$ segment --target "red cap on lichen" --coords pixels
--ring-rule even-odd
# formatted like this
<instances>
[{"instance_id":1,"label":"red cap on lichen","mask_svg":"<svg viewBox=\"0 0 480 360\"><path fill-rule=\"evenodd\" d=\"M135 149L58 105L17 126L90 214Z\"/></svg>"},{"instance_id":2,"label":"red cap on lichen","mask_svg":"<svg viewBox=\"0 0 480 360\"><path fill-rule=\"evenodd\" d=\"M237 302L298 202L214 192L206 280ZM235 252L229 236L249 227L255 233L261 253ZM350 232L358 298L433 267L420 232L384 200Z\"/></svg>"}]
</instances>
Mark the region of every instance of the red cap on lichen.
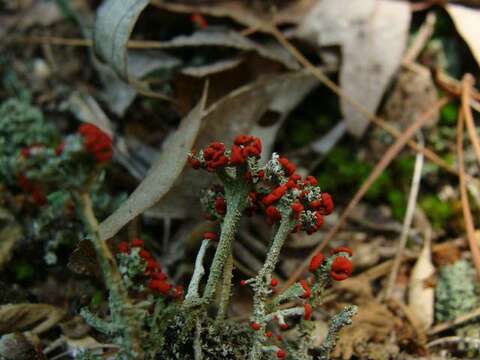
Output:
<instances>
[{"instance_id":1,"label":"red cap on lichen","mask_svg":"<svg viewBox=\"0 0 480 360\"><path fill-rule=\"evenodd\" d=\"M274 278L272 278L271 281L271 285L272 287L276 287L278 284L278 280Z\"/></svg>"},{"instance_id":2,"label":"red cap on lichen","mask_svg":"<svg viewBox=\"0 0 480 360\"><path fill-rule=\"evenodd\" d=\"M351 257L353 254L353 252L349 247L343 246L329 250L331 255L336 254L343 252L349 254Z\"/></svg>"},{"instance_id":3,"label":"red cap on lichen","mask_svg":"<svg viewBox=\"0 0 480 360\"><path fill-rule=\"evenodd\" d=\"M204 16L202 14L198 13L193 13L191 16L191 22L197 26L201 29L204 29L208 27L208 23Z\"/></svg>"},{"instance_id":4,"label":"red cap on lichen","mask_svg":"<svg viewBox=\"0 0 480 360\"><path fill-rule=\"evenodd\" d=\"M225 215L226 211L226 205L224 197L218 196L215 201L215 210L217 214L221 215Z\"/></svg>"},{"instance_id":5,"label":"red cap on lichen","mask_svg":"<svg viewBox=\"0 0 480 360\"><path fill-rule=\"evenodd\" d=\"M267 331L266 333L265 331L265 336L269 338L272 337L273 333L271 331Z\"/></svg>"},{"instance_id":6,"label":"red cap on lichen","mask_svg":"<svg viewBox=\"0 0 480 360\"><path fill-rule=\"evenodd\" d=\"M278 359L284 359L286 356L286 352L282 349L281 349L277 351L276 355Z\"/></svg>"},{"instance_id":7,"label":"red cap on lichen","mask_svg":"<svg viewBox=\"0 0 480 360\"><path fill-rule=\"evenodd\" d=\"M150 252L144 249L142 249L141 251L140 249L139 256L146 260L150 259L151 257L151 256Z\"/></svg>"},{"instance_id":8,"label":"red cap on lichen","mask_svg":"<svg viewBox=\"0 0 480 360\"><path fill-rule=\"evenodd\" d=\"M304 182L313 186L317 186L318 182L316 178L312 176L308 176L306 177Z\"/></svg>"},{"instance_id":9,"label":"red cap on lichen","mask_svg":"<svg viewBox=\"0 0 480 360\"><path fill-rule=\"evenodd\" d=\"M113 154L112 141L110 137L95 125L88 123L84 123L79 127L78 132L83 136L84 140L84 144L87 151L91 154L95 156L97 163L103 163L111 159Z\"/></svg>"},{"instance_id":10,"label":"red cap on lichen","mask_svg":"<svg viewBox=\"0 0 480 360\"><path fill-rule=\"evenodd\" d=\"M203 235L203 239L210 240L214 241L217 240L218 237L216 233L212 232L205 232Z\"/></svg>"},{"instance_id":11,"label":"red cap on lichen","mask_svg":"<svg viewBox=\"0 0 480 360\"><path fill-rule=\"evenodd\" d=\"M164 295L168 295L169 292L172 286L164 280L161 280L153 279L149 281L148 286L150 289L158 292Z\"/></svg>"},{"instance_id":12,"label":"red cap on lichen","mask_svg":"<svg viewBox=\"0 0 480 360\"><path fill-rule=\"evenodd\" d=\"M305 320L309 320L311 317L312 312L312 308L310 304L309 303L305 303L304 306L304 318Z\"/></svg>"},{"instance_id":13,"label":"red cap on lichen","mask_svg":"<svg viewBox=\"0 0 480 360\"><path fill-rule=\"evenodd\" d=\"M144 245L144 241L140 239L136 238L131 241L131 246L134 247L143 247Z\"/></svg>"},{"instance_id":14,"label":"red cap on lichen","mask_svg":"<svg viewBox=\"0 0 480 360\"><path fill-rule=\"evenodd\" d=\"M276 222L280 220L281 220L281 214L277 208L273 206L269 206L266 210L266 212L268 219L272 222Z\"/></svg>"},{"instance_id":15,"label":"red cap on lichen","mask_svg":"<svg viewBox=\"0 0 480 360\"><path fill-rule=\"evenodd\" d=\"M287 175L287 176L291 176L296 170L296 166L292 163L286 158L282 157L281 156L278 160L280 164L281 164Z\"/></svg>"},{"instance_id":16,"label":"red cap on lichen","mask_svg":"<svg viewBox=\"0 0 480 360\"><path fill-rule=\"evenodd\" d=\"M337 257L336 257L331 266L330 273L331 277L335 280L337 281L341 281L346 279L352 274L353 270L353 266L351 261L347 258L343 256L339 256Z\"/></svg>"},{"instance_id":17,"label":"red cap on lichen","mask_svg":"<svg viewBox=\"0 0 480 360\"><path fill-rule=\"evenodd\" d=\"M311 290L306 280L305 279L301 279L299 282L302 287L304 291L303 298L309 298L311 295Z\"/></svg>"},{"instance_id":18,"label":"red cap on lichen","mask_svg":"<svg viewBox=\"0 0 480 360\"><path fill-rule=\"evenodd\" d=\"M261 327L260 324L259 324L255 322L251 322L250 325L250 326L253 330L258 331L260 328Z\"/></svg>"},{"instance_id":19,"label":"red cap on lichen","mask_svg":"<svg viewBox=\"0 0 480 360\"><path fill-rule=\"evenodd\" d=\"M334 205L333 200L330 194L328 193L322 193L321 195L321 199L322 203L320 211L321 211L322 215L328 215L332 213L334 209Z\"/></svg>"},{"instance_id":20,"label":"red cap on lichen","mask_svg":"<svg viewBox=\"0 0 480 360\"><path fill-rule=\"evenodd\" d=\"M128 253L129 251L129 246L127 242L123 241L124 242L120 242L117 247L118 251L118 252L123 253Z\"/></svg>"},{"instance_id":21,"label":"red cap on lichen","mask_svg":"<svg viewBox=\"0 0 480 360\"><path fill-rule=\"evenodd\" d=\"M325 258L325 257L322 253L318 253L312 257L309 267L309 271L311 272L315 272L322 264Z\"/></svg>"}]
</instances>

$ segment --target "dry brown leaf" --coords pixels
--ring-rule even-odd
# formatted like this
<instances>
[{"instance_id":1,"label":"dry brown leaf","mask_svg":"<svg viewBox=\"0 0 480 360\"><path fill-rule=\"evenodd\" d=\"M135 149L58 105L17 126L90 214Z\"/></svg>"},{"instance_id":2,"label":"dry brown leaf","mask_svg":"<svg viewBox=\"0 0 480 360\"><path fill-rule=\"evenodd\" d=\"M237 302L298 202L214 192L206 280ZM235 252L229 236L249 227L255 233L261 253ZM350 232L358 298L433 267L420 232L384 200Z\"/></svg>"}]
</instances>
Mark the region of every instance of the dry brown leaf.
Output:
<instances>
[{"instance_id":1,"label":"dry brown leaf","mask_svg":"<svg viewBox=\"0 0 480 360\"><path fill-rule=\"evenodd\" d=\"M15 221L13 217L9 212L2 208L0 208L0 268L1 270L10 259L15 245L22 237L22 229L20 225Z\"/></svg>"},{"instance_id":2,"label":"dry brown leaf","mask_svg":"<svg viewBox=\"0 0 480 360\"><path fill-rule=\"evenodd\" d=\"M45 359L44 356L39 352L41 351L39 347L32 343L31 339L27 338L26 334L16 333L12 333L0 337L0 358L8 360L38 360Z\"/></svg>"},{"instance_id":3,"label":"dry brown leaf","mask_svg":"<svg viewBox=\"0 0 480 360\"><path fill-rule=\"evenodd\" d=\"M163 150L145 178L128 198L117 210L101 223L99 229L100 237L105 240L114 236L124 225L160 200L164 196L168 193L181 173L187 161L187 155L193 146L196 140L202 124L207 93L205 90L201 100L192 110L187 117L183 119L179 127L163 144Z\"/></svg>"},{"instance_id":4,"label":"dry brown leaf","mask_svg":"<svg viewBox=\"0 0 480 360\"><path fill-rule=\"evenodd\" d=\"M428 286L427 281L434 273L435 269L432 263L431 256L430 241L426 241L419 256L412 270L409 283L408 302L410 308L424 328L427 329L433 324L434 316L434 288Z\"/></svg>"},{"instance_id":5,"label":"dry brown leaf","mask_svg":"<svg viewBox=\"0 0 480 360\"><path fill-rule=\"evenodd\" d=\"M363 353L367 351L366 344L373 343L380 343L384 342L389 334L394 330L396 318L389 310L386 306L374 300L360 305L357 313L351 325L342 329L339 334L339 339L335 348L332 354L335 357L340 357L343 359L350 359L354 353Z\"/></svg>"},{"instance_id":6,"label":"dry brown leaf","mask_svg":"<svg viewBox=\"0 0 480 360\"><path fill-rule=\"evenodd\" d=\"M292 70L298 70L300 66L290 53L278 44L272 42L264 44L257 43L232 30L225 29L221 31L206 30L204 31L198 31L190 35L181 35L169 41L156 44L155 48L180 48L187 47L214 46L229 47L247 51L254 51L264 58L278 62L282 64L286 67Z\"/></svg>"},{"instance_id":7,"label":"dry brown leaf","mask_svg":"<svg viewBox=\"0 0 480 360\"><path fill-rule=\"evenodd\" d=\"M410 21L410 11L409 4L405 2L382 0L322 0L317 2L314 8L302 21L297 32L297 36L308 41L318 47L337 45L341 45L342 65L340 72L340 85L345 95L364 105L371 113L375 113L385 90L393 75L400 65L403 52L406 45ZM342 98L341 103L341 108L347 122L347 128L352 135L361 136L367 128L369 122L367 117Z\"/></svg>"},{"instance_id":8,"label":"dry brown leaf","mask_svg":"<svg viewBox=\"0 0 480 360\"><path fill-rule=\"evenodd\" d=\"M58 307L46 304L37 304L24 303L20 304L9 304L0 306L0 335L14 332L25 331L29 331L35 334L38 334L46 331L63 319L66 314L66 311Z\"/></svg>"},{"instance_id":9,"label":"dry brown leaf","mask_svg":"<svg viewBox=\"0 0 480 360\"><path fill-rule=\"evenodd\" d=\"M480 10L477 9L455 4L446 4L446 9L453 21L459 33L463 38L469 47L478 64L480 65Z\"/></svg>"}]
</instances>

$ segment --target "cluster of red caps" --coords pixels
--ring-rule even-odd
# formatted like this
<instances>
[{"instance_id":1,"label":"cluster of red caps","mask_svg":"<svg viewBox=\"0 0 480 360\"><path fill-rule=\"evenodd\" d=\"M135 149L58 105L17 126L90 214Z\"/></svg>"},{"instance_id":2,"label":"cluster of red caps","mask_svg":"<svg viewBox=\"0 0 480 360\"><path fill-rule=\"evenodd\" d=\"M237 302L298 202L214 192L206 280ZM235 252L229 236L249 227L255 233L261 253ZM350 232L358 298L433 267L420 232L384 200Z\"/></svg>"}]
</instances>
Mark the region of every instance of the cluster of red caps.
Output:
<instances>
[{"instance_id":1,"label":"cluster of red caps","mask_svg":"<svg viewBox=\"0 0 480 360\"><path fill-rule=\"evenodd\" d=\"M196 154L193 150L188 160L191 167L195 169L204 168L211 172L215 171L226 166L232 166L244 164L249 156L260 157L262 147L260 139L256 137L247 135L239 135L234 140L234 144L231 149L229 158L226 153L226 148L224 144L220 142L212 142L203 151L203 159L196 158Z\"/></svg>"},{"instance_id":2,"label":"cluster of red caps","mask_svg":"<svg viewBox=\"0 0 480 360\"><path fill-rule=\"evenodd\" d=\"M23 192L30 194L33 202L39 206L43 206L47 204L47 197L46 197L41 184L35 183L30 180L25 174L19 174L17 177L17 185L21 188ZM21 149L20 153L21 157L25 159L31 156L35 150L40 150L44 148L44 146L40 144L34 144L32 145Z\"/></svg>"},{"instance_id":3,"label":"cluster of red caps","mask_svg":"<svg viewBox=\"0 0 480 360\"><path fill-rule=\"evenodd\" d=\"M84 143L86 151L95 157L97 163L100 164L109 161L112 157L113 151L111 138L96 126L92 124L82 124L78 130L79 134L84 138ZM24 192L29 193L36 204L40 206L47 204L47 199L41 185L37 183L34 183L23 174L19 174L17 178L18 185ZM22 158L28 158L37 150L44 148L44 145L40 144L34 144L20 150L20 154ZM63 142L56 147L55 152L57 156L61 155L64 149L65 143Z\"/></svg>"},{"instance_id":4,"label":"cluster of red caps","mask_svg":"<svg viewBox=\"0 0 480 360\"><path fill-rule=\"evenodd\" d=\"M173 289L172 286L167 280L166 274L162 272L160 264L152 257L151 253L144 248L144 241L138 238L131 240L130 244L124 241L119 243L117 248L119 253L127 254L131 254L131 249L136 247L140 249L138 254L146 263L145 275L149 278L148 283L148 287L155 292L166 296L169 295L176 299L181 299L183 296L183 286L177 286Z\"/></svg>"},{"instance_id":5,"label":"cluster of red caps","mask_svg":"<svg viewBox=\"0 0 480 360\"><path fill-rule=\"evenodd\" d=\"M311 192L313 187L317 186L317 180L311 175L302 180L301 176L296 173L296 166L286 158L280 157L278 161L282 168L285 176L288 180L275 187L267 194L261 194L254 190L249 193L249 205L246 210L248 215L252 215L260 206L264 208L269 222L274 223L281 220L281 213L276 205L289 190L296 189L300 191L300 195L291 205L293 214L298 220L303 211L309 211L314 220L303 224L299 222L293 231L305 230L309 234L316 232L324 222L323 217L332 213L334 208L333 201L329 193L320 193L317 197L312 199ZM193 150L188 160L191 167L195 169L204 168L210 171L215 171L226 166L243 166L249 157L259 158L262 150L261 139L248 135L239 135L234 140L231 150L227 152L224 144L220 142L211 142L198 156ZM220 193L214 200L215 215L224 216L226 209L225 199ZM247 170L244 175L244 180L250 181L253 177L263 181L265 173L261 168L256 174L252 174Z\"/></svg>"},{"instance_id":6,"label":"cluster of red caps","mask_svg":"<svg viewBox=\"0 0 480 360\"><path fill-rule=\"evenodd\" d=\"M94 156L98 164L104 163L108 161L112 158L113 153L112 140L109 136L96 126L92 124L88 123L84 123L79 127L78 132L83 136L84 140L84 144L87 152Z\"/></svg>"},{"instance_id":7,"label":"cluster of red caps","mask_svg":"<svg viewBox=\"0 0 480 360\"><path fill-rule=\"evenodd\" d=\"M331 265L330 270L330 275L333 280L340 281L344 280L350 277L353 271L353 267L352 263L350 259L344 256L340 255L335 258ZM316 271L321 267L325 260L325 256L321 253L318 253L312 257L309 267L310 272L314 273ZM346 253L351 257L353 254L352 250L348 247L343 246L332 249L330 252L331 255L335 255L341 253Z\"/></svg>"}]
</instances>

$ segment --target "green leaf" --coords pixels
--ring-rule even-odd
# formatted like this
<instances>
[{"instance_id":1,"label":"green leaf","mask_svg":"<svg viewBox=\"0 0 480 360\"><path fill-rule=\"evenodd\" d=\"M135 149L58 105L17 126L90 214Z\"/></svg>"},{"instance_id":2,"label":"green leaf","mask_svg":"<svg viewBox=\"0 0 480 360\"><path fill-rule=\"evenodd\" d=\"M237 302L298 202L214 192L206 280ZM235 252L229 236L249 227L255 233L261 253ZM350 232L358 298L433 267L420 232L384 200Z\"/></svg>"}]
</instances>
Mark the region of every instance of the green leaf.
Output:
<instances>
[{"instance_id":1,"label":"green leaf","mask_svg":"<svg viewBox=\"0 0 480 360\"><path fill-rule=\"evenodd\" d=\"M166 140L162 151L145 178L128 198L116 211L100 224L99 232L102 239L107 239L112 237L127 223L160 200L172 187L186 165L188 152L192 149L200 129L205 110L206 96L206 89L200 101L182 121L175 133Z\"/></svg>"}]
</instances>

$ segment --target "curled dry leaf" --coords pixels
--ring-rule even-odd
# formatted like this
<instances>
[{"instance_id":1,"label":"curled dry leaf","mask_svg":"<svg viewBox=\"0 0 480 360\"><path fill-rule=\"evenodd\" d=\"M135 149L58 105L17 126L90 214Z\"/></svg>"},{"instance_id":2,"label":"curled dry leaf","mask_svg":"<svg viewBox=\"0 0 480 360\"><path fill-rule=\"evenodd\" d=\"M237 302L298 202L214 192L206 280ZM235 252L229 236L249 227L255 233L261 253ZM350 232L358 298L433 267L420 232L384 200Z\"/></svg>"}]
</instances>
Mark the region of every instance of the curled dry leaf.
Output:
<instances>
[{"instance_id":1,"label":"curled dry leaf","mask_svg":"<svg viewBox=\"0 0 480 360\"><path fill-rule=\"evenodd\" d=\"M340 85L345 95L362 105L372 113L375 113L376 109L391 78L401 63L402 55L406 45L410 20L410 13L409 4L405 2L382 0L322 0L317 2L315 6L299 25L297 36L319 47L337 45L341 45L342 61L342 66L340 70ZM369 124L367 117L342 98L341 103L341 108L347 122L347 128L352 135L361 136Z\"/></svg>"},{"instance_id":2,"label":"curled dry leaf","mask_svg":"<svg viewBox=\"0 0 480 360\"><path fill-rule=\"evenodd\" d=\"M160 200L166 194L167 194L184 168L187 161L187 155L193 146L199 132L202 122L207 95L205 90L201 99L191 112L181 122L179 127L164 143L163 150L156 161L152 166L147 175L125 202L112 214L100 224L99 230L101 238L105 240L114 236L124 225Z\"/></svg>"},{"instance_id":3,"label":"curled dry leaf","mask_svg":"<svg viewBox=\"0 0 480 360\"><path fill-rule=\"evenodd\" d=\"M21 238L23 235L21 226L16 222L14 218L6 209L0 208L0 268L1 270L10 259L15 245Z\"/></svg>"},{"instance_id":4,"label":"curled dry leaf","mask_svg":"<svg viewBox=\"0 0 480 360\"><path fill-rule=\"evenodd\" d=\"M470 8L462 5L454 4L448 4L445 8L451 17L459 33L464 39L471 51L476 61L480 66L480 29L479 25L480 21L480 10L475 8Z\"/></svg>"},{"instance_id":5,"label":"curled dry leaf","mask_svg":"<svg viewBox=\"0 0 480 360\"><path fill-rule=\"evenodd\" d=\"M25 331L29 331L35 334L38 334L46 331L63 319L66 314L66 311L58 307L46 304L37 304L24 303L20 304L9 304L0 306L0 335L14 332Z\"/></svg>"},{"instance_id":6,"label":"curled dry leaf","mask_svg":"<svg viewBox=\"0 0 480 360\"><path fill-rule=\"evenodd\" d=\"M424 328L427 329L433 324L434 316L434 288L428 285L427 280L433 275L435 270L431 260L431 256L430 241L425 241L424 245L415 265L412 270L409 283L408 302L410 308Z\"/></svg>"},{"instance_id":7,"label":"curled dry leaf","mask_svg":"<svg viewBox=\"0 0 480 360\"><path fill-rule=\"evenodd\" d=\"M149 3L149 0L125 0L121 1L113 0L105 0L98 9L95 23L94 38L95 51L101 58L112 66L119 75L127 79L129 78L128 70L127 47L127 43L136 22L141 13Z\"/></svg>"},{"instance_id":8,"label":"curled dry leaf","mask_svg":"<svg viewBox=\"0 0 480 360\"><path fill-rule=\"evenodd\" d=\"M263 57L281 63L286 67L293 70L298 70L300 66L289 52L279 45L275 43L268 43L264 45L255 42L232 30L225 29L221 31L207 30L209 31L199 31L187 36L181 35L169 41L154 45L157 48L176 48L185 47L214 46L229 47L247 51L254 51Z\"/></svg>"}]
</instances>

